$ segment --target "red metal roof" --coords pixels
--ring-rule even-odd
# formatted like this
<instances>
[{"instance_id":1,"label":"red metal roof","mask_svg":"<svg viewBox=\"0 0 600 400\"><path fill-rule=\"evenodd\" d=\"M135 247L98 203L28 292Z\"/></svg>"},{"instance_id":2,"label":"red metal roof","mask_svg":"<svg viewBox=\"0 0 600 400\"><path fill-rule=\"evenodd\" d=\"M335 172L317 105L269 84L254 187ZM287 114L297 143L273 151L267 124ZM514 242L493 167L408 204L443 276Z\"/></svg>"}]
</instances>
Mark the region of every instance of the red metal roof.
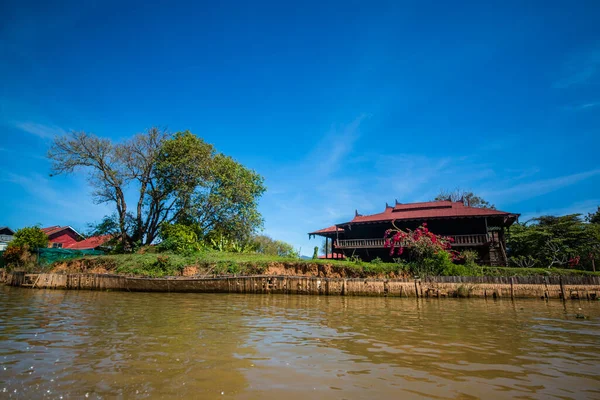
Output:
<instances>
[{"instance_id":1,"label":"red metal roof","mask_svg":"<svg viewBox=\"0 0 600 400\"><path fill-rule=\"evenodd\" d=\"M339 228L334 225L329 227L318 230L314 232L309 233L309 235L316 235L328 233L343 232L344 232L344 229L340 228Z\"/></svg>"},{"instance_id":2,"label":"red metal roof","mask_svg":"<svg viewBox=\"0 0 600 400\"><path fill-rule=\"evenodd\" d=\"M52 227L41 228L41 229L46 235L50 236L64 230L70 230L76 234L77 236L82 237L82 235L78 233L75 229L70 226L50 226Z\"/></svg>"},{"instance_id":3,"label":"red metal roof","mask_svg":"<svg viewBox=\"0 0 600 400\"><path fill-rule=\"evenodd\" d=\"M68 227L52 226L51 227L41 228L42 231L48 235L55 233L67 228Z\"/></svg>"},{"instance_id":4,"label":"red metal roof","mask_svg":"<svg viewBox=\"0 0 600 400\"><path fill-rule=\"evenodd\" d=\"M72 244L65 248L72 249L77 249L81 250L86 249L93 249L97 247L101 246L107 242L112 238L112 235L103 235L99 236L95 236Z\"/></svg>"},{"instance_id":5,"label":"red metal roof","mask_svg":"<svg viewBox=\"0 0 600 400\"><path fill-rule=\"evenodd\" d=\"M425 219L440 218L474 217L497 216L518 216L518 214L514 214L498 210L465 206L462 202L442 201L427 202L403 204L397 204L393 207L386 207L385 211L381 213L369 215L356 215L349 223L361 223L398 220Z\"/></svg>"}]
</instances>

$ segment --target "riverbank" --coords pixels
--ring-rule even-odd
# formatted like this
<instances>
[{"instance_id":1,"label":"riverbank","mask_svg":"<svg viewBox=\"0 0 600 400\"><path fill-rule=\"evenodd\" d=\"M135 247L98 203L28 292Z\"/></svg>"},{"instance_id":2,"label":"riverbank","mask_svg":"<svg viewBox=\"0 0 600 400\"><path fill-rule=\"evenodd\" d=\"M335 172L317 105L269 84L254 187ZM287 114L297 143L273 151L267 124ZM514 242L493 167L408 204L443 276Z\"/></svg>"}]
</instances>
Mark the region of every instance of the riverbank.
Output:
<instances>
[{"instance_id":1,"label":"riverbank","mask_svg":"<svg viewBox=\"0 0 600 400\"><path fill-rule=\"evenodd\" d=\"M9 286L42 289L93 290L110 291L161 292L289 294L348 296L364 296L434 298L448 297L501 298L575 299L596 300L600 299L600 277L594 276L579 277L573 276L539 277L433 277L417 280L407 278L385 279L326 278L299 276L244 276L209 278L188 278L182 277L160 278L144 278L102 274L28 274L24 272L14 272L6 276L5 281Z\"/></svg>"},{"instance_id":2,"label":"riverbank","mask_svg":"<svg viewBox=\"0 0 600 400\"><path fill-rule=\"evenodd\" d=\"M234 253L211 251L205 251L186 255L162 253L126 254L98 256L88 256L57 262L37 272L66 273L94 273L156 278L169 276L199 278L239 275L276 275L307 276L333 278L367 278L392 279L412 277L413 273L407 264L376 262L366 262L355 260L310 259L306 260L269 256L253 253ZM470 269L463 269L464 276L502 276L506 277L517 276L600 276L599 273L570 269L515 268L478 266Z\"/></svg>"}]
</instances>

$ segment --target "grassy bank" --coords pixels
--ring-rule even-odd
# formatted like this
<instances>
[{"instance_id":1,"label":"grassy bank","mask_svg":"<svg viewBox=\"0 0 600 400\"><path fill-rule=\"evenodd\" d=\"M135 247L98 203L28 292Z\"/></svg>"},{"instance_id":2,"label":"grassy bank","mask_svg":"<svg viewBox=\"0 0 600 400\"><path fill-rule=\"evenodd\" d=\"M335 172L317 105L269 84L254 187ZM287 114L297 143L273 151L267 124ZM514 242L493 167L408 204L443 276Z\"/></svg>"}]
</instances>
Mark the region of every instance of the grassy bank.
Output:
<instances>
[{"instance_id":1,"label":"grassy bank","mask_svg":"<svg viewBox=\"0 0 600 400\"><path fill-rule=\"evenodd\" d=\"M413 272L408 264L338 260L302 260L269 256L258 254L231 253L211 251L185 255L165 253L130 254L97 256L89 256L56 263L46 268L45 271L72 273L80 272L121 274L131 276L157 277L168 276L185 276L206 277L224 275L255 275L259 274L282 275L296 275L359 278L367 277L390 278L412 276ZM600 275L599 273L569 269L516 268L494 267L476 267L464 272L464 276L508 276L559 275Z\"/></svg>"}]
</instances>

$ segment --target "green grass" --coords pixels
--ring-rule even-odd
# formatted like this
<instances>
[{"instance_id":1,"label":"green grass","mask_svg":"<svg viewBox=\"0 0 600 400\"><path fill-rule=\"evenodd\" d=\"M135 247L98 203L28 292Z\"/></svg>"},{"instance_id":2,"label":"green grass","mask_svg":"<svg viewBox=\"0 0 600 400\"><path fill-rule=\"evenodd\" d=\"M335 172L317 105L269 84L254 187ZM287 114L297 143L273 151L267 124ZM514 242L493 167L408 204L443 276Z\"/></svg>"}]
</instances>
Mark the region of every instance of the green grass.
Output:
<instances>
[{"instance_id":1,"label":"green grass","mask_svg":"<svg viewBox=\"0 0 600 400\"><path fill-rule=\"evenodd\" d=\"M89 256L71 260L71 263L79 261L85 265L84 269L89 270L99 267L106 269L110 273L114 273L132 276L153 277L174 276L181 275L185 266L197 266L199 276L230 275L255 275L264 274L270 265L277 263L292 268L301 268L305 267L314 270L314 266L331 266L331 272L339 272L342 276L359 278L366 277L388 277L409 276L413 275L410 265L393 263L322 259L310 260L303 260L250 253L233 253L213 251L205 251L186 255L167 253L123 254L117 255ZM497 267L475 267L470 269L464 268L457 268L465 276L501 276L600 275L594 272L566 269L520 268Z\"/></svg>"}]
</instances>

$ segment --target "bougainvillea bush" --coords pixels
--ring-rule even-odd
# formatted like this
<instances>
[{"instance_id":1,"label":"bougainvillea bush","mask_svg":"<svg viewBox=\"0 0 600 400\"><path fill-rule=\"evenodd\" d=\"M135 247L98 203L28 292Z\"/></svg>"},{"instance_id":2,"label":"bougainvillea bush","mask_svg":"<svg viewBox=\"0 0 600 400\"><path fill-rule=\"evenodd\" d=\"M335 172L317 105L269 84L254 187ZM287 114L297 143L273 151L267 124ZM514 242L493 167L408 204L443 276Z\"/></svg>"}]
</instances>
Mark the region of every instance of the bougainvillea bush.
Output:
<instances>
[{"instance_id":1,"label":"bougainvillea bush","mask_svg":"<svg viewBox=\"0 0 600 400\"><path fill-rule=\"evenodd\" d=\"M434 234L428 228L426 222L414 230L402 230L392 223L394 229L388 229L385 234L385 238L384 247L389 249L391 255L408 261L414 274L419 275L461 275L469 272L462 270L467 268L463 265L458 265L453 262L461 259L461 255L456 251L451 249L452 238Z\"/></svg>"}]
</instances>

